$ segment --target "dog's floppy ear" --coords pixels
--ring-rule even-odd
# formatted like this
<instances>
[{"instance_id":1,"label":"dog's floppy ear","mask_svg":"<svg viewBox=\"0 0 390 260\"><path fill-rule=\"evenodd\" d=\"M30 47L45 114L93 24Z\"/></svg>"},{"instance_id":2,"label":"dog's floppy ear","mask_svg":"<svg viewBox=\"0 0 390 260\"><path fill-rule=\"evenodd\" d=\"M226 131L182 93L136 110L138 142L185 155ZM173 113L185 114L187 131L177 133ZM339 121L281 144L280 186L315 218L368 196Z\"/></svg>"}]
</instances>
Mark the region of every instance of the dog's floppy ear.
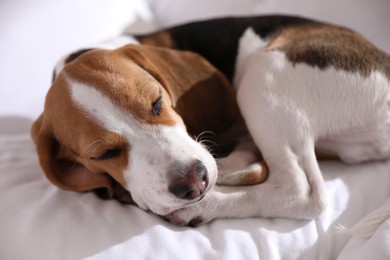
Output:
<instances>
[{"instance_id":1,"label":"dog's floppy ear","mask_svg":"<svg viewBox=\"0 0 390 260\"><path fill-rule=\"evenodd\" d=\"M55 137L53 133L52 128L42 114L34 123L31 130L31 134L36 146L40 164L47 178L55 185L62 189L76 191L85 191L96 190L99 196L103 198L113 198L113 181L106 173L94 173L78 162L70 150L65 148Z\"/></svg>"},{"instance_id":2,"label":"dog's floppy ear","mask_svg":"<svg viewBox=\"0 0 390 260\"><path fill-rule=\"evenodd\" d=\"M192 52L175 50L171 49L152 46L140 45L127 45L122 49L129 58L149 73L163 85L172 99L173 107L183 119L190 133L197 134L207 130L215 133L219 133L227 130L237 118L238 112L234 89L224 75L201 56Z\"/></svg>"},{"instance_id":3,"label":"dog's floppy ear","mask_svg":"<svg viewBox=\"0 0 390 260\"><path fill-rule=\"evenodd\" d=\"M65 65L71 62L77 58L81 55L92 50L94 50L94 48L88 48L84 49L81 49L71 53L70 54L65 56L57 62L52 74L52 81L53 83L59 73L63 68Z\"/></svg>"}]
</instances>

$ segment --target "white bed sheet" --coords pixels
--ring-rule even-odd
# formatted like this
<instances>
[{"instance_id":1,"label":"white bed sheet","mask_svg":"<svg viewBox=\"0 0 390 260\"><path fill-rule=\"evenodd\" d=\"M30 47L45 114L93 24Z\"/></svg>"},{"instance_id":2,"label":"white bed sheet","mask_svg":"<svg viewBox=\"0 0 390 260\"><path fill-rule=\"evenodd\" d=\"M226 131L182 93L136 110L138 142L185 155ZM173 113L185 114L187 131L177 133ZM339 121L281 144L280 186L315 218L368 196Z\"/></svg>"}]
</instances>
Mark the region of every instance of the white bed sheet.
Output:
<instances>
[{"instance_id":1,"label":"white bed sheet","mask_svg":"<svg viewBox=\"0 0 390 260\"><path fill-rule=\"evenodd\" d=\"M321 168L325 176L330 203L329 210L316 221L298 221L282 219L266 219L220 220L195 228L176 227L133 206L121 205L114 201L101 201L92 194L84 194L61 191L47 182L38 164L35 150L27 132L31 122L30 118L36 118L42 109L44 97L50 84L52 66L62 54L90 43L94 43L116 35L139 16L150 21L154 19L162 26L208 17L275 12L299 14L347 25L361 32L383 49L390 52L390 32L387 27L390 22L390 2L386 0L332 0L326 1L314 0L265 0L261 1L243 0L149 0L152 12L147 8L144 0L58 0L54 2L50 0L0 1L0 27L2 31L0 38L0 69L2 73L0 80L0 192L0 259L77 259L89 257L93 259L260 259L386 259L390 259L390 220L384 222L370 239L360 239L338 231L338 225L350 227L379 206L390 196L390 161L351 166L336 162L321 162Z\"/></svg>"},{"instance_id":2,"label":"white bed sheet","mask_svg":"<svg viewBox=\"0 0 390 260\"><path fill-rule=\"evenodd\" d=\"M62 191L47 182L42 174L32 142L27 134L21 133L17 135L0 135L0 188L2 195L0 199L0 259L78 259L86 257L93 259L289 259L336 259L340 254L352 256L370 255L377 259L385 259L390 256L390 220L384 223L371 239L358 239L337 230L339 225L350 227L367 214L379 207L390 195L390 161L370 163L353 166L348 166L338 162L321 162L321 168L325 177L330 204L329 208L321 218L311 221L300 221L284 219L221 219L196 228L174 226L155 216L130 205L122 205L114 201L103 201L90 193L77 193Z\"/></svg>"}]
</instances>

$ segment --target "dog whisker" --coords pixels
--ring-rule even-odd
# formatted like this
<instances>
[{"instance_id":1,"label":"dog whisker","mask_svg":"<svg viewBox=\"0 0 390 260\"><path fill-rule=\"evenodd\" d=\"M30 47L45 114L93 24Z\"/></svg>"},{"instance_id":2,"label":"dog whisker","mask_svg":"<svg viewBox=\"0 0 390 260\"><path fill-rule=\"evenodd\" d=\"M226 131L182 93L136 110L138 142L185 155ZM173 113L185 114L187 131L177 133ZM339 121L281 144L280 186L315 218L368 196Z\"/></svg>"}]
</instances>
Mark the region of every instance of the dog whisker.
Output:
<instances>
[{"instance_id":1,"label":"dog whisker","mask_svg":"<svg viewBox=\"0 0 390 260\"><path fill-rule=\"evenodd\" d=\"M217 146L218 145L214 142L205 138L209 137L205 135L207 135L208 134L214 136L216 134L210 131L203 131L203 132L199 134L199 135L195 137L195 141L202 145L204 147L211 152L211 150Z\"/></svg>"},{"instance_id":2,"label":"dog whisker","mask_svg":"<svg viewBox=\"0 0 390 260\"><path fill-rule=\"evenodd\" d=\"M216 136L214 135L216 134L211 131L206 130L206 131L201 132L198 136L195 137L195 139L198 143L199 142L202 140L203 137L204 139L206 134L211 134L209 135Z\"/></svg>"}]
</instances>

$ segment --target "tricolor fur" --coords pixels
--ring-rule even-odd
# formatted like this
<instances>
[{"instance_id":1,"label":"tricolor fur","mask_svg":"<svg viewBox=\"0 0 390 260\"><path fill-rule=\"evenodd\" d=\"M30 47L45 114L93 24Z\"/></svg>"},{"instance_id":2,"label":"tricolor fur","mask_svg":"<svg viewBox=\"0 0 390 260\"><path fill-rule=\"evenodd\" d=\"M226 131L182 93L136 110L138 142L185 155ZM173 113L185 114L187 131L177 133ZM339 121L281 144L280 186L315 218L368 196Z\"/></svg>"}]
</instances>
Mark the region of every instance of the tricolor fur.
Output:
<instances>
[{"instance_id":1,"label":"tricolor fur","mask_svg":"<svg viewBox=\"0 0 390 260\"><path fill-rule=\"evenodd\" d=\"M110 51L86 49L63 61L70 64L57 66L56 78L47 99L45 112L33 127L33 136L36 141L42 166L51 181L63 188L74 190L107 189L119 199L129 193L140 207L151 210L177 224L197 224L221 217L270 217L315 218L326 209L326 190L316 156L337 157L350 163L390 158L390 119L389 114L390 58L359 34L349 29L301 18L282 16L265 16L244 18L226 18L188 24L136 37L141 45L129 45ZM239 140L233 151L224 158L214 159L203 146L191 138L205 131L215 131L216 146ZM238 105L245 123L235 111L234 95L225 78L202 58L182 50L199 53L225 74L236 90ZM265 183L266 169L259 151L267 164L270 174ZM162 100L157 112L154 104ZM98 161L108 153L111 157ZM77 167L68 167L72 160ZM246 126L251 136L246 137ZM90 175L80 175L82 170Z\"/></svg>"}]
</instances>

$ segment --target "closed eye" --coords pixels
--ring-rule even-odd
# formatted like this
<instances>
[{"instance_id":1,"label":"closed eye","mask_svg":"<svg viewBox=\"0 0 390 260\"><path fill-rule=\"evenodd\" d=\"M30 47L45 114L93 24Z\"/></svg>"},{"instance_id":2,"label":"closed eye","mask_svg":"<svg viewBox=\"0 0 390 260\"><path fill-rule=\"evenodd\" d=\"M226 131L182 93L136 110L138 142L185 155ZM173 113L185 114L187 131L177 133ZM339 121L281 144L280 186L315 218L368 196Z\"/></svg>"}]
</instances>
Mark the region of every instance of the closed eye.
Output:
<instances>
[{"instance_id":1,"label":"closed eye","mask_svg":"<svg viewBox=\"0 0 390 260\"><path fill-rule=\"evenodd\" d=\"M92 157L88 159L95 160L106 160L114 158L120 156L122 150L118 148L114 149L111 149L106 151L100 155L96 157Z\"/></svg>"},{"instance_id":2,"label":"closed eye","mask_svg":"<svg viewBox=\"0 0 390 260\"><path fill-rule=\"evenodd\" d=\"M162 96L159 96L156 101L155 100L152 104L152 113L155 117L156 116L160 115L162 107Z\"/></svg>"}]
</instances>

